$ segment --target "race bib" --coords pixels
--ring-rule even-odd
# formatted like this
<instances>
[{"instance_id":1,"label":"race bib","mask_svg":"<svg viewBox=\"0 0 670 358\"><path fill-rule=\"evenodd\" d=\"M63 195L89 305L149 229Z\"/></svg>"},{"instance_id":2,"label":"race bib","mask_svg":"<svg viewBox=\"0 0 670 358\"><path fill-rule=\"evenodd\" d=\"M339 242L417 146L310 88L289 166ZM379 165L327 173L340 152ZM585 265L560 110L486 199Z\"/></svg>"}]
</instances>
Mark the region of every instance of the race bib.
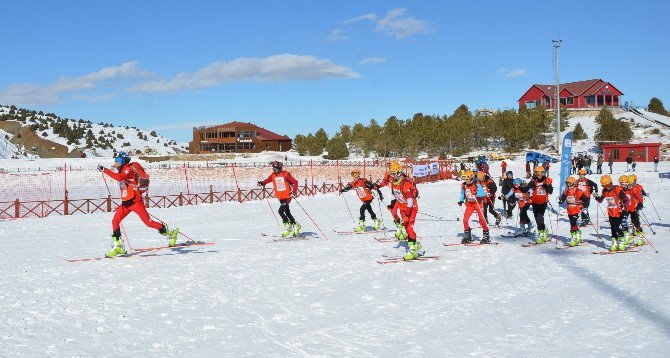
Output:
<instances>
[{"instance_id":1,"label":"race bib","mask_svg":"<svg viewBox=\"0 0 670 358\"><path fill-rule=\"evenodd\" d=\"M471 202L475 202L476 201L476 197L472 192L471 190L467 190L466 189L465 194L467 201Z\"/></svg>"},{"instance_id":2,"label":"race bib","mask_svg":"<svg viewBox=\"0 0 670 358\"><path fill-rule=\"evenodd\" d=\"M581 182L578 184L578 188L582 191L584 192L586 189L586 184L585 182Z\"/></svg>"},{"instance_id":3,"label":"race bib","mask_svg":"<svg viewBox=\"0 0 670 358\"><path fill-rule=\"evenodd\" d=\"M515 197L519 200L523 199L523 193L519 192L517 193L515 193Z\"/></svg>"},{"instance_id":4,"label":"race bib","mask_svg":"<svg viewBox=\"0 0 670 358\"><path fill-rule=\"evenodd\" d=\"M274 178L276 186L276 187L279 192L287 190L287 187L285 181L283 177L278 176Z\"/></svg>"},{"instance_id":5,"label":"race bib","mask_svg":"<svg viewBox=\"0 0 670 358\"><path fill-rule=\"evenodd\" d=\"M544 188L545 187L539 186L536 188L536 192L538 196L545 195L546 195L546 192Z\"/></svg>"},{"instance_id":6,"label":"race bib","mask_svg":"<svg viewBox=\"0 0 670 358\"><path fill-rule=\"evenodd\" d=\"M571 196L569 197L567 197L567 203L570 204L575 204L576 202L575 198Z\"/></svg>"},{"instance_id":7,"label":"race bib","mask_svg":"<svg viewBox=\"0 0 670 358\"><path fill-rule=\"evenodd\" d=\"M356 192L360 199L361 198L364 198L368 195L362 187L355 187Z\"/></svg>"},{"instance_id":8,"label":"race bib","mask_svg":"<svg viewBox=\"0 0 670 358\"><path fill-rule=\"evenodd\" d=\"M606 200L607 200L608 208L616 208L617 206L615 201L613 197L607 197Z\"/></svg>"},{"instance_id":9,"label":"race bib","mask_svg":"<svg viewBox=\"0 0 670 358\"><path fill-rule=\"evenodd\" d=\"M393 194L396 199L399 203L405 204L407 203L402 191L399 190L394 188L392 191Z\"/></svg>"}]
</instances>

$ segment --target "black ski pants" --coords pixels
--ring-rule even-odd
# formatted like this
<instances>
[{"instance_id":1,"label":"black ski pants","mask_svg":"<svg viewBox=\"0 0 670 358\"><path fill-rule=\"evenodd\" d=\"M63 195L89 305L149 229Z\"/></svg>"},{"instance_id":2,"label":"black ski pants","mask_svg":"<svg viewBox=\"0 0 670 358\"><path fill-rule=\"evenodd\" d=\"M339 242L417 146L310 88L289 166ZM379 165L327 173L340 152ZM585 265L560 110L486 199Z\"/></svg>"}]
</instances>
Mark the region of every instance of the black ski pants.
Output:
<instances>
[{"instance_id":1,"label":"black ski pants","mask_svg":"<svg viewBox=\"0 0 670 358\"><path fill-rule=\"evenodd\" d=\"M364 221L365 219L365 211L369 212L372 219L372 220L376 220L376 215L373 210L371 205L372 199L363 202L362 206L360 208L360 215L359 219Z\"/></svg>"},{"instance_id":2,"label":"black ski pants","mask_svg":"<svg viewBox=\"0 0 670 358\"><path fill-rule=\"evenodd\" d=\"M531 204L532 206L533 213L536 223L537 229L540 230L545 230L546 228L544 220L544 216L547 208L547 203L543 203L541 204Z\"/></svg>"},{"instance_id":3,"label":"black ski pants","mask_svg":"<svg viewBox=\"0 0 670 358\"><path fill-rule=\"evenodd\" d=\"M289 202L289 200L285 199L280 199L280 206L278 212L282 219L282 222L285 223L295 224L296 222L290 211Z\"/></svg>"},{"instance_id":4,"label":"black ski pants","mask_svg":"<svg viewBox=\"0 0 670 358\"><path fill-rule=\"evenodd\" d=\"M624 234L621 226L623 219L623 217L613 217L609 216L609 221L611 228L611 234L612 238L623 238Z\"/></svg>"}]
</instances>

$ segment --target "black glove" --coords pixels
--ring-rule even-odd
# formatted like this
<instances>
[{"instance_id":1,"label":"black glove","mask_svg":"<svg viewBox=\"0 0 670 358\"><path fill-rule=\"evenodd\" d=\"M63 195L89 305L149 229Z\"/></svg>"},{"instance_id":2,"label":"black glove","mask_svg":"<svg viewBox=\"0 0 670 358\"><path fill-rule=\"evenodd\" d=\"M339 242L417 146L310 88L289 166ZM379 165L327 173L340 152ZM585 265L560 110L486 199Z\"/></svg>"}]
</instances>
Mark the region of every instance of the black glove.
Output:
<instances>
[{"instance_id":1,"label":"black glove","mask_svg":"<svg viewBox=\"0 0 670 358\"><path fill-rule=\"evenodd\" d=\"M387 205L387 209L390 210L394 209L393 208L393 206L391 205Z\"/></svg>"},{"instance_id":2,"label":"black glove","mask_svg":"<svg viewBox=\"0 0 670 358\"><path fill-rule=\"evenodd\" d=\"M297 195L299 195L295 192L291 192L291 197L293 198L297 198Z\"/></svg>"},{"instance_id":3,"label":"black glove","mask_svg":"<svg viewBox=\"0 0 670 358\"><path fill-rule=\"evenodd\" d=\"M97 170L102 171L100 172L104 171L105 168L101 165L98 165L97 168Z\"/></svg>"},{"instance_id":4,"label":"black glove","mask_svg":"<svg viewBox=\"0 0 670 358\"><path fill-rule=\"evenodd\" d=\"M638 203L637 208L636 206L636 210L638 210L638 211L643 209L644 208L643 203Z\"/></svg>"},{"instance_id":5,"label":"black glove","mask_svg":"<svg viewBox=\"0 0 670 358\"><path fill-rule=\"evenodd\" d=\"M563 204L564 202L564 200L560 200L559 198L558 202L559 204Z\"/></svg>"},{"instance_id":6,"label":"black glove","mask_svg":"<svg viewBox=\"0 0 670 358\"><path fill-rule=\"evenodd\" d=\"M258 181L257 184L262 187L263 186L264 186L262 182L263 181Z\"/></svg>"},{"instance_id":7,"label":"black glove","mask_svg":"<svg viewBox=\"0 0 670 358\"><path fill-rule=\"evenodd\" d=\"M340 189L339 192L340 194L344 192L344 189Z\"/></svg>"},{"instance_id":8,"label":"black glove","mask_svg":"<svg viewBox=\"0 0 670 358\"><path fill-rule=\"evenodd\" d=\"M458 203L459 206L462 206L463 204L462 200L461 202L460 200Z\"/></svg>"},{"instance_id":9,"label":"black glove","mask_svg":"<svg viewBox=\"0 0 670 358\"><path fill-rule=\"evenodd\" d=\"M384 201L384 198L382 194L380 192L379 195L379 199L380 201Z\"/></svg>"}]
</instances>

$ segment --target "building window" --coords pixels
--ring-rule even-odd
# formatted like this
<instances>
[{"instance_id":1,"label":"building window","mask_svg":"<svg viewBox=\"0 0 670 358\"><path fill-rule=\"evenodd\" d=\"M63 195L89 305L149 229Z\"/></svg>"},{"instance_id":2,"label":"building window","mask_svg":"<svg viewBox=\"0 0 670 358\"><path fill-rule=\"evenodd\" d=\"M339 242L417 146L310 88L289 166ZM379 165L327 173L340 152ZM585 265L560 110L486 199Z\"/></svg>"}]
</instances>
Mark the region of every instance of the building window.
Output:
<instances>
[{"instance_id":1,"label":"building window","mask_svg":"<svg viewBox=\"0 0 670 358\"><path fill-rule=\"evenodd\" d=\"M567 101L567 99L565 98L560 98L560 102L562 105L566 105Z\"/></svg>"},{"instance_id":2,"label":"building window","mask_svg":"<svg viewBox=\"0 0 670 358\"><path fill-rule=\"evenodd\" d=\"M619 149L612 149L610 154L613 158L614 159L618 159L616 160L620 159L620 156Z\"/></svg>"},{"instance_id":3,"label":"building window","mask_svg":"<svg viewBox=\"0 0 670 358\"><path fill-rule=\"evenodd\" d=\"M531 109L536 108L536 101L526 101L525 104L526 108Z\"/></svg>"},{"instance_id":4,"label":"building window","mask_svg":"<svg viewBox=\"0 0 670 358\"><path fill-rule=\"evenodd\" d=\"M198 133L200 134L200 140L204 140L204 133L200 132L202 133Z\"/></svg>"},{"instance_id":5,"label":"building window","mask_svg":"<svg viewBox=\"0 0 670 358\"><path fill-rule=\"evenodd\" d=\"M595 96L587 96L586 98L585 96L586 104L594 104L595 102Z\"/></svg>"},{"instance_id":6,"label":"building window","mask_svg":"<svg viewBox=\"0 0 670 358\"><path fill-rule=\"evenodd\" d=\"M252 131L239 131L237 137L240 138L251 138L256 137L256 131L250 130Z\"/></svg>"},{"instance_id":7,"label":"building window","mask_svg":"<svg viewBox=\"0 0 670 358\"><path fill-rule=\"evenodd\" d=\"M573 105L574 103L574 97L571 97L567 98L567 105Z\"/></svg>"},{"instance_id":8,"label":"building window","mask_svg":"<svg viewBox=\"0 0 670 358\"><path fill-rule=\"evenodd\" d=\"M234 143L227 143L223 144L223 151L227 153L234 152L236 151L236 144Z\"/></svg>"},{"instance_id":9,"label":"building window","mask_svg":"<svg viewBox=\"0 0 670 358\"><path fill-rule=\"evenodd\" d=\"M253 143L238 143L237 146L237 150L250 150L255 149L256 145L256 144L252 142Z\"/></svg>"}]
</instances>

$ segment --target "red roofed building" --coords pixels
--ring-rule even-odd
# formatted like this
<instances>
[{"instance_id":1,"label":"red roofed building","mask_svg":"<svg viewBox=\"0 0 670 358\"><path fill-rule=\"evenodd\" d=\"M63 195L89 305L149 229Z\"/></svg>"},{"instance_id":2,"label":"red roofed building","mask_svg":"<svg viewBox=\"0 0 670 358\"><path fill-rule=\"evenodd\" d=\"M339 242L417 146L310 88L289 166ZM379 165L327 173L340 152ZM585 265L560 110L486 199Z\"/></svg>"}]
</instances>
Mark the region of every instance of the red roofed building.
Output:
<instances>
[{"instance_id":1,"label":"red roofed building","mask_svg":"<svg viewBox=\"0 0 670 358\"><path fill-rule=\"evenodd\" d=\"M292 147L292 141L289 137L275 133L250 123L238 122L231 122L224 124L211 126L197 127L193 127L193 140L189 144L189 153L194 154L227 153L258 153L264 151L289 151Z\"/></svg>"},{"instance_id":2,"label":"red roofed building","mask_svg":"<svg viewBox=\"0 0 670 358\"><path fill-rule=\"evenodd\" d=\"M610 83L599 79L559 84L561 105L562 104L569 108L596 108L604 106L619 106L620 97L624 94ZM555 84L533 84L518 101L520 108L534 108L538 107L551 108L555 108L555 92L556 88Z\"/></svg>"}]
</instances>

